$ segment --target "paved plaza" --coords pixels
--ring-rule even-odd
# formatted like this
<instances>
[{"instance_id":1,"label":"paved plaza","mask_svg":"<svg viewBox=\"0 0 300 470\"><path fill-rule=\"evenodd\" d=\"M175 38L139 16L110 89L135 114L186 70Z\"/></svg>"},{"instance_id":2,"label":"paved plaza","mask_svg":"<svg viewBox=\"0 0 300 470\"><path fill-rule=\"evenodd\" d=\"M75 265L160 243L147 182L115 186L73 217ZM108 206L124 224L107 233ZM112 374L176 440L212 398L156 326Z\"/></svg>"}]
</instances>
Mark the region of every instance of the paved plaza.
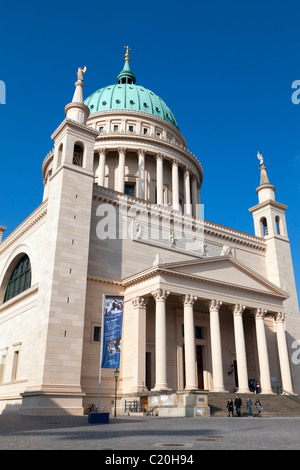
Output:
<instances>
[{"instance_id":1,"label":"paved plaza","mask_svg":"<svg viewBox=\"0 0 300 470\"><path fill-rule=\"evenodd\" d=\"M178 453L186 452L193 453L202 450L300 450L300 418L247 417L213 418L189 418L136 417L132 416L111 418L109 424L89 424L87 416L75 417L69 416L37 417L10 415L0 415L0 450L99 450L106 451L108 455L112 455L112 451L122 451L147 450L154 455L170 451ZM115 456L123 454L115 452Z\"/></svg>"}]
</instances>

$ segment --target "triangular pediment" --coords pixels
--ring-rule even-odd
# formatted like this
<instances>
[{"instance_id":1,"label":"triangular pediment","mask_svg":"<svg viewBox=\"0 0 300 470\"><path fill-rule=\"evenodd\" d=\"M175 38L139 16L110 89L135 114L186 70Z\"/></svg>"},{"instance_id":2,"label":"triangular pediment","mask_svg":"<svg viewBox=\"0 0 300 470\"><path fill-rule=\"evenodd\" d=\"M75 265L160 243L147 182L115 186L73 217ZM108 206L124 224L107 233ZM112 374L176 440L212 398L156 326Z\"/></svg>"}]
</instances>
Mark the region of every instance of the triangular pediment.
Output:
<instances>
[{"instance_id":1,"label":"triangular pediment","mask_svg":"<svg viewBox=\"0 0 300 470\"><path fill-rule=\"evenodd\" d=\"M284 297L288 297L287 293L275 285L259 274L255 272L231 256L221 256L200 260L186 261L175 263L164 264L159 266L162 269L185 276L190 276L211 282L225 284L229 286L236 287L243 289L248 289L256 291L279 295Z\"/></svg>"}]
</instances>

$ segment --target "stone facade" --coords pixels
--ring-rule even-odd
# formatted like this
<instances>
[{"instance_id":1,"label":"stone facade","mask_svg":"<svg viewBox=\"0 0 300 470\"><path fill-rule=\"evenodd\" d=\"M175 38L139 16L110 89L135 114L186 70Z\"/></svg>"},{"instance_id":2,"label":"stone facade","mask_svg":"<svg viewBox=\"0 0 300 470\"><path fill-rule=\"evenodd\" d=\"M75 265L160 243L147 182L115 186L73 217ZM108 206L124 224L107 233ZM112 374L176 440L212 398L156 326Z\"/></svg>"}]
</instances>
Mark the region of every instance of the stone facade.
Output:
<instances>
[{"instance_id":1,"label":"stone facade","mask_svg":"<svg viewBox=\"0 0 300 470\"><path fill-rule=\"evenodd\" d=\"M121 363L117 394L118 413L123 413L125 400L146 400L149 408L156 405L163 416L205 416L207 412L207 391L248 391L250 379L260 382L262 393L300 393L299 366L291 360L294 341L300 338L299 309L285 215L286 206L275 201L275 188L268 182L265 167L261 165L262 182L258 190L258 205L250 209L254 217L255 236L206 221L199 201L203 172L200 162L187 148L185 140L176 127L154 115L137 111L113 110L92 114L83 101L83 80L78 79L72 103L66 106L66 118L53 134L54 148L45 158L42 168L45 189L42 204L0 244L0 411L28 414L83 414L88 403L98 401L101 315L103 295L123 295L124 299ZM31 286L7 300L4 295L15 268L25 254L29 257L31 268ZM101 407L113 411L115 379L112 370L103 369L101 383ZM1 226L1 237L6 228Z\"/></svg>"}]
</instances>

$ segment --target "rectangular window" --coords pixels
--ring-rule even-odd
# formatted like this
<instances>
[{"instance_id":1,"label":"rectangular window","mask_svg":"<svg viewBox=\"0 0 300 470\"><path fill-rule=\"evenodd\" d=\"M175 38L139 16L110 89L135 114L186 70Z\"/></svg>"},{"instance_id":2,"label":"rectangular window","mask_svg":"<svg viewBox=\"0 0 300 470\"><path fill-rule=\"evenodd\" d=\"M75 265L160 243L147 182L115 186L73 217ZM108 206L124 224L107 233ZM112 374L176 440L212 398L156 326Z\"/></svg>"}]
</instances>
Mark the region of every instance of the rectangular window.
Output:
<instances>
[{"instance_id":1,"label":"rectangular window","mask_svg":"<svg viewBox=\"0 0 300 470\"><path fill-rule=\"evenodd\" d=\"M203 328L204 327L200 327L196 326L195 329L195 339L204 339ZM184 338L184 325L182 325L182 335Z\"/></svg>"},{"instance_id":2,"label":"rectangular window","mask_svg":"<svg viewBox=\"0 0 300 470\"><path fill-rule=\"evenodd\" d=\"M146 128L145 129L144 127L143 132L145 136L148 132L148 129Z\"/></svg>"},{"instance_id":3,"label":"rectangular window","mask_svg":"<svg viewBox=\"0 0 300 470\"><path fill-rule=\"evenodd\" d=\"M204 339L203 332L203 328L201 327L196 326L195 329L195 338L198 339Z\"/></svg>"},{"instance_id":4,"label":"rectangular window","mask_svg":"<svg viewBox=\"0 0 300 470\"><path fill-rule=\"evenodd\" d=\"M126 194L130 196L135 196L135 185L133 184L125 184L125 192L124 190L125 194Z\"/></svg>"},{"instance_id":5,"label":"rectangular window","mask_svg":"<svg viewBox=\"0 0 300 470\"><path fill-rule=\"evenodd\" d=\"M98 342L100 342L101 338L101 336L100 338L101 330L100 326L95 326L93 332L93 341Z\"/></svg>"},{"instance_id":6,"label":"rectangular window","mask_svg":"<svg viewBox=\"0 0 300 470\"><path fill-rule=\"evenodd\" d=\"M102 133L104 132L104 129L102 125L100 128L99 126L99 132Z\"/></svg>"},{"instance_id":7,"label":"rectangular window","mask_svg":"<svg viewBox=\"0 0 300 470\"><path fill-rule=\"evenodd\" d=\"M19 350L15 350L14 353L13 360L12 373L11 380L13 381L17 380L18 371L19 361Z\"/></svg>"},{"instance_id":8,"label":"rectangular window","mask_svg":"<svg viewBox=\"0 0 300 470\"><path fill-rule=\"evenodd\" d=\"M133 132L134 130L134 128L131 124L129 127L129 132Z\"/></svg>"},{"instance_id":9,"label":"rectangular window","mask_svg":"<svg viewBox=\"0 0 300 470\"><path fill-rule=\"evenodd\" d=\"M114 125L113 128L114 132L117 132L119 128L119 126L118 125Z\"/></svg>"},{"instance_id":10,"label":"rectangular window","mask_svg":"<svg viewBox=\"0 0 300 470\"><path fill-rule=\"evenodd\" d=\"M4 381L5 366L6 362L6 352L4 353L2 353L0 359L0 383L3 383Z\"/></svg>"}]
</instances>

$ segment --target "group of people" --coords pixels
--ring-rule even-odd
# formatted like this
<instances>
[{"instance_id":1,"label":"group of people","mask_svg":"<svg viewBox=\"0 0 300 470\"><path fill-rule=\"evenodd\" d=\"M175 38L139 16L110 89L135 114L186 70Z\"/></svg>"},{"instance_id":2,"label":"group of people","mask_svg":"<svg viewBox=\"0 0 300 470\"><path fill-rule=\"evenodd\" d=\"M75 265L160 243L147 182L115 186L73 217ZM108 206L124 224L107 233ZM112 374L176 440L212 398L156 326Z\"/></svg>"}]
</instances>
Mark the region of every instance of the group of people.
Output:
<instances>
[{"instance_id":1,"label":"group of people","mask_svg":"<svg viewBox=\"0 0 300 470\"><path fill-rule=\"evenodd\" d=\"M250 392L252 392L258 394L261 392L260 386L259 382L256 382L255 379L251 379L250 381L249 379L249 388Z\"/></svg>"},{"instance_id":2,"label":"group of people","mask_svg":"<svg viewBox=\"0 0 300 470\"><path fill-rule=\"evenodd\" d=\"M234 416L234 408L235 408L237 416L240 417L241 415L242 401L238 394L236 397L234 403L229 397L226 408L228 409L228 418L230 415ZM252 411L253 403L249 396L246 403L249 417L253 417L253 409ZM256 408L260 417L263 410L262 404L261 403L259 399L257 398L254 405Z\"/></svg>"}]
</instances>

